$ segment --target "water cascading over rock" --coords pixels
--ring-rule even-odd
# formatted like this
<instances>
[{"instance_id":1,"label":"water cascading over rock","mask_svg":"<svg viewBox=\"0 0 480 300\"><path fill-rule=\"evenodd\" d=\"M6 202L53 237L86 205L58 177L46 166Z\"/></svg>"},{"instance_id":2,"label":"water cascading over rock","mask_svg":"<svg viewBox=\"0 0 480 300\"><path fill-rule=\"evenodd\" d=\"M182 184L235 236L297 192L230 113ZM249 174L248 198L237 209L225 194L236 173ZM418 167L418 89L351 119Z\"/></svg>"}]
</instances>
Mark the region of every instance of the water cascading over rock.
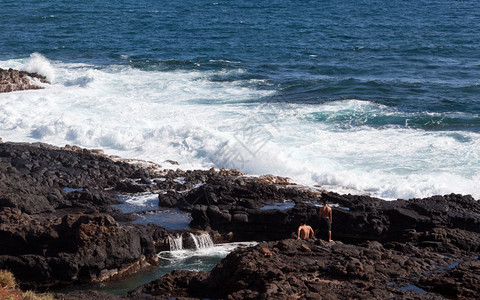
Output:
<instances>
[{"instance_id":1,"label":"water cascading over rock","mask_svg":"<svg viewBox=\"0 0 480 300\"><path fill-rule=\"evenodd\" d=\"M191 233L187 234L189 235L183 236L182 234L175 236L168 236L170 247L170 251L176 251L189 249L196 250L208 248L215 246L211 237L208 233L203 233L198 235Z\"/></svg>"}]
</instances>

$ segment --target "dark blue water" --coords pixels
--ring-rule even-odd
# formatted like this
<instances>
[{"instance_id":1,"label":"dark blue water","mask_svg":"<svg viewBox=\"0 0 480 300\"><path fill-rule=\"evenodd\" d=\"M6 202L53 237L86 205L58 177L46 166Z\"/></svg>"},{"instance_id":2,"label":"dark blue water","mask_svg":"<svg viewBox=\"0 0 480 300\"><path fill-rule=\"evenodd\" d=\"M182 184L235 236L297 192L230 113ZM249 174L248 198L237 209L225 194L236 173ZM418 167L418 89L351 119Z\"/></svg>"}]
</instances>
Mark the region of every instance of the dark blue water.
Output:
<instances>
[{"instance_id":1,"label":"dark blue water","mask_svg":"<svg viewBox=\"0 0 480 300\"><path fill-rule=\"evenodd\" d=\"M376 1L372 0L354 1L217 1L87 1L6 1L0 2L0 11L3 27L0 31L0 60L26 56L37 51L51 60L101 64L128 64L141 69L162 70L183 69L216 70L242 67L248 72L211 78L220 81L232 81L241 78L265 79L257 87L280 91L268 101L285 101L299 103L315 103L343 99L362 99L401 109L404 113L429 112L442 113L461 112L462 116L445 118L440 125L426 125L425 129L445 129L480 130L480 48L480 3L476 1ZM405 119L373 119L370 125L403 123ZM410 124L421 127L427 122L420 118Z\"/></svg>"}]
</instances>

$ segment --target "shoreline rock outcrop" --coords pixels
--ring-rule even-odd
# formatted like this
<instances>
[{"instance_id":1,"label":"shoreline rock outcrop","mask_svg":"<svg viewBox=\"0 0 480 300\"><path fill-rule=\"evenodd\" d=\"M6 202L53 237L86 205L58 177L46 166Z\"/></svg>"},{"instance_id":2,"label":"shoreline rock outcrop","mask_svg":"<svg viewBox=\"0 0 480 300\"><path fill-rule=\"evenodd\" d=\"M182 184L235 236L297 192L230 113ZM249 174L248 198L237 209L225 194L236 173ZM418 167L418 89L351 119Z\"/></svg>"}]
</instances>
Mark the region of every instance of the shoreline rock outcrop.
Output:
<instances>
[{"instance_id":1,"label":"shoreline rock outcrop","mask_svg":"<svg viewBox=\"0 0 480 300\"><path fill-rule=\"evenodd\" d=\"M99 150L88 150L73 146L57 147L40 143L29 144L0 142L0 269L12 270L22 287L40 289L69 284L98 282L118 278L157 263L157 253L168 246L168 231L154 224L142 225L128 222L134 218L113 208L119 193L158 193L159 207L176 208L192 214L191 229L207 231L218 241L260 241L257 246L233 251L210 272L174 271L123 296L107 295L97 292L79 292L57 295L57 299L79 299L88 295L97 299L169 299L173 297L225 299L319 299L379 298L384 299L477 299L480 295L480 204L470 196L454 194L418 199L387 201L366 196L345 195L295 186L284 179L247 177L235 170L156 170L107 157ZM320 239L299 241L289 238L303 218L315 229L319 226L318 211L322 199L327 199L333 209L333 243L328 243Z\"/></svg>"},{"instance_id":2,"label":"shoreline rock outcrop","mask_svg":"<svg viewBox=\"0 0 480 300\"><path fill-rule=\"evenodd\" d=\"M177 202L177 207L192 210L192 227L210 231L235 241L247 239L268 241L253 248L237 250L225 259L211 272L173 272L149 284L144 285L132 292L129 296L143 295L223 299L318 299L319 295L325 299L377 298L388 299L404 298L413 299L445 299L450 298L477 299L480 295L480 203L468 195L454 194L418 199L387 201L362 195L341 195L331 192L323 191L316 193L289 186L264 186L254 179L227 177L220 180L206 180L201 187L185 193L173 193L159 195L161 205ZM315 229L319 227L318 211L321 199L326 199L333 208L333 243L328 243L320 239L308 241L297 241L289 238L303 218ZM287 209L281 208L286 200L296 205ZM278 208L271 203L279 204Z\"/></svg>"},{"instance_id":3,"label":"shoreline rock outcrop","mask_svg":"<svg viewBox=\"0 0 480 300\"><path fill-rule=\"evenodd\" d=\"M40 89L44 88L38 83L49 83L46 79L46 77L35 73L31 73L24 71L15 70L10 68L8 70L0 68L0 93L17 91L21 90Z\"/></svg>"},{"instance_id":4,"label":"shoreline rock outcrop","mask_svg":"<svg viewBox=\"0 0 480 300\"><path fill-rule=\"evenodd\" d=\"M18 143L1 143L0 148L0 269L7 269L13 272L22 287L40 289L51 287L56 285L102 281L132 273L147 265L158 264L157 254L164 241L168 239L168 232L160 226L132 224L120 225L112 216L122 215L111 206L117 202L115 187L117 183L140 172L140 167L119 161L114 161L93 151L69 147L61 148L39 143L34 144Z\"/></svg>"},{"instance_id":5,"label":"shoreline rock outcrop","mask_svg":"<svg viewBox=\"0 0 480 300\"><path fill-rule=\"evenodd\" d=\"M141 286L128 295L133 298L138 295L150 295L164 299L171 297L191 297L195 299L330 299L446 299L451 298L476 299L480 292L480 262L477 256L451 257L423 249L411 244L405 244L403 249L390 249L377 242L366 242L360 245L345 244L341 242L328 243L321 240L314 240L299 241L290 239L262 243L250 248L237 250L231 253L210 272L174 271L163 277L148 284Z\"/></svg>"}]
</instances>

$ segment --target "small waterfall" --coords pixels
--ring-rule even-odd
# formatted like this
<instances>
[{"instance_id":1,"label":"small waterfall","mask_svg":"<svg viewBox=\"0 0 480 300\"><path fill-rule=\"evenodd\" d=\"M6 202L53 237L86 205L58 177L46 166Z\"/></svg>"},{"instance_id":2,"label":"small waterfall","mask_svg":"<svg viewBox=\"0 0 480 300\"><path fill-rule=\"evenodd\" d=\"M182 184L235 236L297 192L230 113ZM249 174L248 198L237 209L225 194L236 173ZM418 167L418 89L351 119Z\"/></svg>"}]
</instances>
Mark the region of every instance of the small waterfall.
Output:
<instances>
[{"instance_id":1,"label":"small waterfall","mask_svg":"<svg viewBox=\"0 0 480 300\"><path fill-rule=\"evenodd\" d=\"M170 251L182 250L183 248L183 239L182 235L181 235L174 237L168 236L170 248Z\"/></svg>"},{"instance_id":2,"label":"small waterfall","mask_svg":"<svg viewBox=\"0 0 480 300\"><path fill-rule=\"evenodd\" d=\"M214 246L214 244L209 234L207 233L206 233L199 235L195 235L192 233L189 234L194 242L196 249L199 249L210 248Z\"/></svg>"},{"instance_id":3,"label":"small waterfall","mask_svg":"<svg viewBox=\"0 0 480 300\"><path fill-rule=\"evenodd\" d=\"M189 249L194 249L194 250L210 248L214 246L213 240L208 233L204 233L199 235L196 235L192 233L189 233L189 239L187 235L184 242L184 238L181 234L174 237L168 236L170 248L170 251L175 251Z\"/></svg>"}]
</instances>

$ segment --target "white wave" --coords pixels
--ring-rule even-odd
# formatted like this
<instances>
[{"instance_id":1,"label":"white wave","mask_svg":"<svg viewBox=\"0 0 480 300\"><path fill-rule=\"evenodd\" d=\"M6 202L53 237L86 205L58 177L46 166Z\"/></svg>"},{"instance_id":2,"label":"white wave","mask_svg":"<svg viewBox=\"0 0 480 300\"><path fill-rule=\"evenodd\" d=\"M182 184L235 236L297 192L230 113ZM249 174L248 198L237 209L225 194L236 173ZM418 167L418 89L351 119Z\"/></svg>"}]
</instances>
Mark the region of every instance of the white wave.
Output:
<instances>
[{"instance_id":1,"label":"white wave","mask_svg":"<svg viewBox=\"0 0 480 300\"><path fill-rule=\"evenodd\" d=\"M47 59L42 55L38 53L33 53L19 69L25 71L32 73L36 73L45 76L48 81L53 82L55 79L55 72L53 68L48 59Z\"/></svg>"},{"instance_id":2,"label":"white wave","mask_svg":"<svg viewBox=\"0 0 480 300\"><path fill-rule=\"evenodd\" d=\"M220 167L235 168L252 175L271 173L288 177L301 184L318 185L332 190L365 193L385 199L420 197L450 193L472 194L476 198L480 198L479 176L480 172L480 135L472 132L430 132L404 127L340 127L334 122L322 122L309 117L319 113L329 116L348 110L350 114L396 114L387 107L368 101L353 100L339 101L316 105L273 103L258 104L257 99L269 96L272 92L256 90L254 83L250 87L243 82L217 82L208 80L215 72L186 71L148 72L125 66L99 67L81 64L68 64L60 62L49 62L56 80L48 89L0 94L0 136L6 141L48 142L59 146L74 144L89 148L104 148L106 153L162 163L166 160L178 161L183 169ZM24 65L25 60L0 61L0 67L18 67Z\"/></svg>"}]
</instances>

